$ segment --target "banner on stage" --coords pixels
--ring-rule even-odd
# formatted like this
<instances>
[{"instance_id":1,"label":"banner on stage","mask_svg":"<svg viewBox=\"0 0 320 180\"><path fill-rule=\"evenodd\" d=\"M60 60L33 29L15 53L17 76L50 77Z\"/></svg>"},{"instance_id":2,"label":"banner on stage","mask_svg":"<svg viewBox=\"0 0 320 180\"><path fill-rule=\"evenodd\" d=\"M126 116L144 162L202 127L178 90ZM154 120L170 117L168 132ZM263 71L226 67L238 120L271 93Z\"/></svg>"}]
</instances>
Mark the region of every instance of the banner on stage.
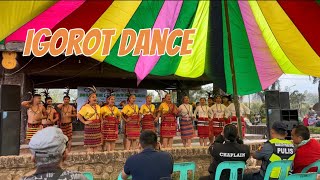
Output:
<instances>
[{"instance_id":1,"label":"banner on stage","mask_svg":"<svg viewBox=\"0 0 320 180\"><path fill-rule=\"evenodd\" d=\"M145 99L147 95L147 90L145 89L140 89L124 88L104 87L96 87L97 91L97 96L98 104L101 105L105 103L106 101L106 97L112 92L114 93L112 93L115 97L115 105L117 106L119 105L121 101L127 101L128 95L130 91L130 94L134 94L136 97L136 101L135 103L140 106L139 107L145 103ZM77 111L79 111L82 106L87 102L88 96L90 94L90 90L86 87L78 87L77 90L78 90L77 107Z\"/></svg>"}]
</instances>

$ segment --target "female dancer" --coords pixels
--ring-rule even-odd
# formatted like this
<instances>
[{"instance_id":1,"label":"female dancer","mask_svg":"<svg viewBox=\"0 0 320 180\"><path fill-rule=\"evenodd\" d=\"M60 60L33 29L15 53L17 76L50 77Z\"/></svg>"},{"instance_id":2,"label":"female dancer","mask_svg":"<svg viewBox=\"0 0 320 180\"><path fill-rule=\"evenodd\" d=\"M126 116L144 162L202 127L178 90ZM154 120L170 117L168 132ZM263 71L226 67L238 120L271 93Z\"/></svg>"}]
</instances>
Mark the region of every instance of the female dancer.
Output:
<instances>
[{"instance_id":1,"label":"female dancer","mask_svg":"<svg viewBox=\"0 0 320 180\"><path fill-rule=\"evenodd\" d=\"M134 104L136 99L135 95L130 95L128 99L128 104L124 106L124 107L121 112L122 112L123 118L125 119L126 125L125 124L126 129L125 132L127 137L126 144L126 150L133 149L137 149L138 146L137 145L140 134L140 120L141 118L139 114L139 110L138 105Z\"/></svg>"},{"instance_id":2,"label":"female dancer","mask_svg":"<svg viewBox=\"0 0 320 180\"><path fill-rule=\"evenodd\" d=\"M197 114L198 116L198 125L197 123L198 129L198 135L200 139L200 146L206 146L209 135L209 122L211 119L212 114L212 110L204 103L206 103L206 99L204 98L200 98L200 106L197 106L195 112L194 111L194 116L195 118Z\"/></svg>"},{"instance_id":3,"label":"female dancer","mask_svg":"<svg viewBox=\"0 0 320 180\"><path fill-rule=\"evenodd\" d=\"M179 114L181 117L180 121L181 137L184 147L191 147L191 139L192 139L194 135L193 122L193 109L192 105L189 104L189 98L188 96L184 96L183 99L183 104L180 105L178 111L179 109Z\"/></svg>"},{"instance_id":4,"label":"female dancer","mask_svg":"<svg viewBox=\"0 0 320 180\"><path fill-rule=\"evenodd\" d=\"M114 105L115 103L115 96L111 95L107 98L107 104L101 108L102 129L103 141L103 150L112 151L115 149L115 143L118 138L118 126L120 122L121 118L121 114L118 108Z\"/></svg>"},{"instance_id":5,"label":"female dancer","mask_svg":"<svg viewBox=\"0 0 320 180\"><path fill-rule=\"evenodd\" d=\"M154 125L156 121L155 112L155 107L152 103L151 105L152 99L152 95L151 97L150 95L146 97L146 104L143 104L140 108L140 113L142 116L142 131L146 130L150 130L155 132L155 127Z\"/></svg>"},{"instance_id":6,"label":"female dancer","mask_svg":"<svg viewBox=\"0 0 320 180\"><path fill-rule=\"evenodd\" d=\"M211 107L213 113L212 126L210 126L211 130L211 134L212 139L210 139L210 143L212 144L215 138L216 137L222 133L224 125L225 127L227 120L226 116L227 117L228 116L227 109L225 105L221 104L222 100L220 95L217 95L215 98L215 104L212 106Z\"/></svg>"},{"instance_id":7,"label":"female dancer","mask_svg":"<svg viewBox=\"0 0 320 180\"><path fill-rule=\"evenodd\" d=\"M102 145L101 125L100 114L100 107L97 103L96 89L94 88L89 88L93 91L89 94L88 101L85 105L83 105L77 115L78 119L84 124L85 124L84 131L84 144L87 149L88 152L93 152L98 150L98 147Z\"/></svg>"},{"instance_id":8,"label":"female dancer","mask_svg":"<svg viewBox=\"0 0 320 180\"><path fill-rule=\"evenodd\" d=\"M162 137L163 145L164 148L172 148L173 140L173 138L176 134L176 115L178 114L178 110L176 106L176 105L171 102L171 95L167 93L164 99L164 102L160 104L157 118L158 120L161 115L161 123L160 136Z\"/></svg>"},{"instance_id":9,"label":"female dancer","mask_svg":"<svg viewBox=\"0 0 320 180\"><path fill-rule=\"evenodd\" d=\"M246 124L244 120L245 117L250 114L250 109L245 105L239 101L240 107L240 116L242 124L242 138L246 137L245 136L246 130ZM230 116L230 117L228 121L233 124L237 126L237 120L235 107L234 103L231 103L227 108L228 112Z\"/></svg>"}]
</instances>

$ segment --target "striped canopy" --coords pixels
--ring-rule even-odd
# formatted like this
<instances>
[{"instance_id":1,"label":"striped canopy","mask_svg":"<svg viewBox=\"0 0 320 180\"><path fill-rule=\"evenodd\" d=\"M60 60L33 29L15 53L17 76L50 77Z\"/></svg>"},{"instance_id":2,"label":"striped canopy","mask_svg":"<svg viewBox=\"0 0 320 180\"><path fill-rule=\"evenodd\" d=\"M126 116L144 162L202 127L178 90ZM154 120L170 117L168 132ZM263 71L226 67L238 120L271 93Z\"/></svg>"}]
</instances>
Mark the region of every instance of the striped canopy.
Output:
<instances>
[{"instance_id":1,"label":"striped canopy","mask_svg":"<svg viewBox=\"0 0 320 180\"><path fill-rule=\"evenodd\" d=\"M233 94L232 75L230 65L230 55L234 58L235 73L238 94L243 95L257 92L267 88L279 78L283 73L309 75L320 77L320 4L317 0L295 1L242 1L228 1L228 13L230 28L231 45L233 50L233 54L229 54L226 18L224 3L220 1L198 1L194 0L174 1L169 0L145 1L134 0L130 1L101 1L93 0L37 1L0 1L0 39L5 45L11 42L25 42L27 30L32 29L48 28L54 31L60 28L70 29L75 28L81 28L88 32L91 28L107 29L116 28L116 35L112 38L110 56L101 56L102 46L91 58L110 64L124 70L136 73L138 81L142 80L149 74L162 76L175 75L183 77L196 78L205 73L212 81L228 93ZM196 28L198 33L194 36L193 53L182 57L178 55L171 57L167 55L159 56L132 56L132 53L122 57L117 56L121 33L124 28L130 28L136 30L148 28L160 28L181 29ZM181 39L177 39L174 44L180 44Z\"/></svg>"}]
</instances>

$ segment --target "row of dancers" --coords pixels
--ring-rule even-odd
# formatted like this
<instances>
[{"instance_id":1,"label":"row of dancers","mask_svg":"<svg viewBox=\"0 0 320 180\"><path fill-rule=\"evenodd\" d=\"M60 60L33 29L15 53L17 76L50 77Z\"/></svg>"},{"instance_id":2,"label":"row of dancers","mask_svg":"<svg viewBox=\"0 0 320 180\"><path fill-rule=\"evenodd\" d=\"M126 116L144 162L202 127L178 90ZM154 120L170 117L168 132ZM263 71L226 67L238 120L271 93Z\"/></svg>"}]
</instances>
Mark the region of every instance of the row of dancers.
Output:
<instances>
[{"instance_id":1,"label":"row of dancers","mask_svg":"<svg viewBox=\"0 0 320 180\"><path fill-rule=\"evenodd\" d=\"M115 96L111 95L107 97L106 104L100 107L97 103L97 97L95 88L90 88L91 92L86 103L76 112L75 108L69 104L70 98L67 94L64 98L64 103L57 105L61 115L56 111L52 105L52 98L46 97L44 107L41 103L41 95L34 95L32 100L22 102L22 105L28 108L28 117L27 140L40 129L45 127L52 126L58 121L61 116L59 126L69 139L69 150L71 150L72 132L72 118L77 117L84 125L84 144L88 151L98 151L101 146L104 151L113 151L115 148L115 143L118 139L120 122L124 121L124 149L138 149L138 141L141 131L148 130L156 131L156 124L160 123L160 135L163 148L172 148L173 139L176 135L177 129L177 120L179 119L181 137L184 147L190 147L192 138L196 135L192 121L197 121L198 136L201 146L206 146L209 140L211 144L216 136L221 134L224 126L229 123L236 123L235 110L233 102L227 108L222 102L222 97L218 94L214 99L215 103L206 105L206 99L201 97L200 103L194 110L192 105L189 104L189 97L185 96L182 104L178 107L172 102L170 94L166 94L165 98L157 109L152 103L152 96L146 96L146 103L140 107L135 103L136 97L132 94L129 95L127 103L121 111L115 106ZM240 105L241 120L244 122L244 116L251 112L242 102ZM243 136L245 132L245 123L242 122Z\"/></svg>"}]
</instances>

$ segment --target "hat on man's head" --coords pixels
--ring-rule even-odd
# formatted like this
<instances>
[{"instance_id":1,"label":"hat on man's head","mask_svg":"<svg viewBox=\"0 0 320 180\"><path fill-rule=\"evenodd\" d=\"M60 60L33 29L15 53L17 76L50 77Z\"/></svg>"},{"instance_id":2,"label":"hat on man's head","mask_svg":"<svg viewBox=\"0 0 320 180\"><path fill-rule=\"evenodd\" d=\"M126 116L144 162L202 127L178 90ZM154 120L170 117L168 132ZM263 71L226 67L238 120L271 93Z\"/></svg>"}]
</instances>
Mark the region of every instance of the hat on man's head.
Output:
<instances>
[{"instance_id":1,"label":"hat on man's head","mask_svg":"<svg viewBox=\"0 0 320 180\"><path fill-rule=\"evenodd\" d=\"M40 157L46 157L53 156L62 155L66 148L68 140L68 137L64 135L61 129L54 127L48 127L41 130L34 134L30 141L29 146L30 149L33 155Z\"/></svg>"},{"instance_id":2,"label":"hat on man's head","mask_svg":"<svg viewBox=\"0 0 320 180\"><path fill-rule=\"evenodd\" d=\"M277 132L279 133L283 132L286 132L287 130L287 125L284 123L280 121L277 121L273 123L272 128L273 129Z\"/></svg>"}]
</instances>

